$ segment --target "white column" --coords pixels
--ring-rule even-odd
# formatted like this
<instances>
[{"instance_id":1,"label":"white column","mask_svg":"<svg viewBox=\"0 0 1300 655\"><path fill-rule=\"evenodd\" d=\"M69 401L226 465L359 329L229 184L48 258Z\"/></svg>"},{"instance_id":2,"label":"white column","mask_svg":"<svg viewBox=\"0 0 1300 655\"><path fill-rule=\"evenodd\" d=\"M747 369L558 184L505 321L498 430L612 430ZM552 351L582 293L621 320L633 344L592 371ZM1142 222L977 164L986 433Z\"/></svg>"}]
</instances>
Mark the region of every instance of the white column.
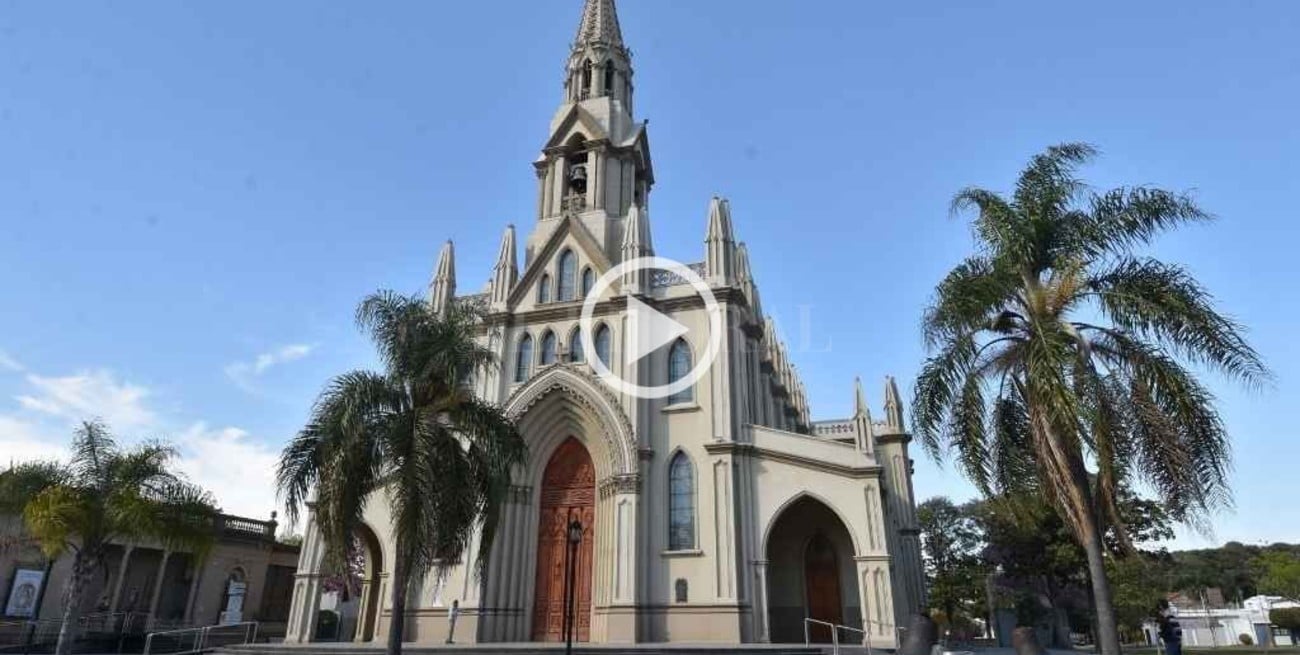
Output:
<instances>
[{"instance_id":1,"label":"white column","mask_svg":"<svg viewBox=\"0 0 1300 655\"><path fill-rule=\"evenodd\" d=\"M767 560L756 560L753 562L756 581L756 587L758 591L755 600L755 619L759 627L758 634L758 640L762 643L770 643L770 630L768 612Z\"/></svg>"},{"instance_id":2,"label":"white column","mask_svg":"<svg viewBox=\"0 0 1300 655\"><path fill-rule=\"evenodd\" d=\"M151 628L157 624L157 616L158 606L171 553L171 550L164 550L160 562L148 610L148 623Z\"/></svg>"},{"instance_id":3,"label":"white column","mask_svg":"<svg viewBox=\"0 0 1300 655\"><path fill-rule=\"evenodd\" d=\"M135 546L129 544L124 547L122 559L119 565L117 574L114 580L114 586L109 609L110 614L117 612L121 598L126 575L128 572L129 562Z\"/></svg>"}]
</instances>

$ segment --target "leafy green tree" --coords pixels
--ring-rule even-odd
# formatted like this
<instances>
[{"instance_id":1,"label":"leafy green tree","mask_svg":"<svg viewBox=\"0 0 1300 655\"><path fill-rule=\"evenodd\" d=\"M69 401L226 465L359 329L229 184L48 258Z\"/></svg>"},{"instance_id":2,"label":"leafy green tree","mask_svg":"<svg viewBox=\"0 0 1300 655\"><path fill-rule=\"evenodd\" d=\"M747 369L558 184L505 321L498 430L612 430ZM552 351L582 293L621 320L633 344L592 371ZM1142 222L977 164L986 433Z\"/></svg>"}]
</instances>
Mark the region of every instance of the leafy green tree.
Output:
<instances>
[{"instance_id":1,"label":"leafy green tree","mask_svg":"<svg viewBox=\"0 0 1300 655\"><path fill-rule=\"evenodd\" d=\"M1258 586L1261 593L1281 596L1300 603L1300 555L1280 549L1269 549L1260 554L1253 564L1258 572Z\"/></svg>"},{"instance_id":2,"label":"leafy green tree","mask_svg":"<svg viewBox=\"0 0 1300 655\"><path fill-rule=\"evenodd\" d=\"M941 610L950 627L958 626L961 618L983 617L978 610L985 604L985 579L988 571L980 555L983 545L983 534L968 505L958 506L945 497L936 497L923 502L917 509L924 555L930 602L932 606Z\"/></svg>"},{"instance_id":3,"label":"leafy green tree","mask_svg":"<svg viewBox=\"0 0 1300 655\"><path fill-rule=\"evenodd\" d=\"M387 653L395 655L401 652L409 585L440 561L458 561L475 529L481 531L479 565L485 565L510 479L511 467L523 462L527 450L521 435L499 408L475 397L463 382L497 364L492 353L477 342L478 315L471 307L458 305L437 314L421 299L382 291L363 300L357 311L358 325L372 337L384 366L384 372L354 371L336 377L318 398L308 422L282 453L276 480L293 521L314 488L316 517L326 546L327 566L344 570L352 538L373 495L381 491L391 510L395 557Z\"/></svg>"},{"instance_id":4,"label":"leafy green tree","mask_svg":"<svg viewBox=\"0 0 1300 655\"><path fill-rule=\"evenodd\" d=\"M103 572L109 544L146 539L156 540L171 548L191 548L201 558L214 537L216 511L211 495L189 482L171 467L177 452L165 443L149 442L130 449L120 448L104 424L92 421L83 423L75 432L69 462L35 462L15 465L0 474L0 514L21 514L26 530L50 559L71 552L73 570L65 585L63 619L55 654L67 655L72 649L85 592L92 578Z\"/></svg>"},{"instance_id":5,"label":"leafy green tree","mask_svg":"<svg viewBox=\"0 0 1300 655\"><path fill-rule=\"evenodd\" d=\"M1183 267L1132 254L1162 231L1186 223L1211 219L1188 197L1152 188L1120 188L1098 194L1088 190L1076 176L1076 168L1096 154L1091 146L1065 143L1035 156L1020 176L1010 199L977 187L957 193L953 210L978 209L972 225L979 251L957 266L939 285L922 324L931 353L918 377L914 401L917 434L937 460L951 448L968 477L988 496L997 490L1030 489L1049 499L1085 552L1097 614L1099 646L1103 655L1119 655L1120 643L1104 559L1103 528L1113 525L1121 545L1131 550L1130 535L1117 508L1118 491L1132 478L1147 483L1174 520L1196 524L1230 500L1227 478L1230 455L1228 436L1212 396L1187 366L1196 365L1253 385L1268 379L1270 373L1242 336L1240 326L1216 311L1208 293Z\"/></svg>"}]
</instances>

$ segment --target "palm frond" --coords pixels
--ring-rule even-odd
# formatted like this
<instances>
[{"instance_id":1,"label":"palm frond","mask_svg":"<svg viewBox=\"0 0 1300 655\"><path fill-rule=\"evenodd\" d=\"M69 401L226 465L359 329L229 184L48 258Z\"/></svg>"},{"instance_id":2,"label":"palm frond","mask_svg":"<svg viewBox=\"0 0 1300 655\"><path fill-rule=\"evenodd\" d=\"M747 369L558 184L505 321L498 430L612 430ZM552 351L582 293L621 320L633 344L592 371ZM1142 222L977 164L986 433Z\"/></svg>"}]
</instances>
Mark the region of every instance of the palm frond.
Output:
<instances>
[{"instance_id":1,"label":"palm frond","mask_svg":"<svg viewBox=\"0 0 1300 655\"><path fill-rule=\"evenodd\" d=\"M1087 285L1095 294L1104 313L1117 327L1144 337L1158 339L1160 343L1201 364L1209 366L1249 384L1259 384L1271 379L1271 374L1256 351L1247 344L1242 334L1242 326L1214 310L1210 294L1183 268L1150 259L1125 258L1094 276Z\"/></svg>"}]
</instances>

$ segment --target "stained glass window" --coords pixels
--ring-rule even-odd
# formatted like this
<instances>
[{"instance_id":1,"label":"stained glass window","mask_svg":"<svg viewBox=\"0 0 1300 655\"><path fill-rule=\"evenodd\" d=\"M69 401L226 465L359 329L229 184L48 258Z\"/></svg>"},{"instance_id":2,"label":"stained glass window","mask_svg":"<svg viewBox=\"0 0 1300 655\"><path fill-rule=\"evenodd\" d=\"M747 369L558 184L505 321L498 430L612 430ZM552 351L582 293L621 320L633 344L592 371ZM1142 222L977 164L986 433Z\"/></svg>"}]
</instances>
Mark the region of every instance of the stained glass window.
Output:
<instances>
[{"instance_id":1,"label":"stained glass window","mask_svg":"<svg viewBox=\"0 0 1300 655\"><path fill-rule=\"evenodd\" d=\"M551 299L551 278L549 274L544 274L540 279L537 291L537 302L540 304L548 303Z\"/></svg>"},{"instance_id":2,"label":"stained glass window","mask_svg":"<svg viewBox=\"0 0 1300 655\"><path fill-rule=\"evenodd\" d=\"M595 276L594 271L590 268L585 268L582 273L581 286L581 290L584 300L588 296L594 287L595 281Z\"/></svg>"},{"instance_id":3,"label":"stained glass window","mask_svg":"<svg viewBox=\"0 0 1300 655\"><path fill-rule=\"evenodd\" d=\"M670 501L669 550L677 551L695 549L695 521L694 480L691 462L684 452L678 452L671 461L669 469L670 487Z\"/></svg>"},{"instance_id":4,"label":"stained glass window","mask_svg":"<svg viewBox=\"0 0 1300 655\"><path fill-rule=\"evenodd\" d=\"M531 336L525 334L521 339L518 348L516 361L515 380L518 383L528 380L531 363L533 346Z\"/></svg>"},{"instance_id":5,"label":"stained glass window","mask_svg":"<svg viewBox=\"0 0 1300 655\"><path fill-rule=\"evenodd\" d=\"M669 384L673 383L686 377L692 368L692 359L689 345L683 340L679 339L671 348L669 356ZM669 405L689 402L693 400L693 387L688 387L669 396L668 401Z\"/></svg>"},{"instance_id":6,"label":"stained glass window","mask_svg":"<svg viewBox=\"0 0 1300 655\"><path fill-rule=\"evenodd\" d=\"M569 351L570 361L574 363L581 363L585 361L585 355L583 350L582 335L581 328L574 330L570 338Z\"/></svg>"},{"instance_id":7,"label":"stained glass window","mask_svg":"<svg viewBox=\"0 0 1300 655\"><path fill-rule=\"evenodd\" d=\"M557 348L555 333L551 331L547 331L542 340L541 353L541 365L544 366L555 364Z\"/></svg>"},{"instance_id":8,"label":"stained glass window","mask_svg":"<svg viewBox=\"0 0 1300 655\"><path fill-rule=\"evenodd\" d=\"M559 258L558 273L559 277L557 299L562 302L573 300L575 296L576 270L577 265L576 258L572 250L565 250Z\"/></svg>"},{"instance_id":9,"label":"stained glass window","mask_svg":"<svg viewBox=\"0 0 1300 655\"><path fill-rule=\"evenodd\" d=\"M610 361L610 343L611 337L609 327L602 325L597 330L594 339L594 343L596 355L603 364L608 368Z\"/></svg>"}]
</instances>

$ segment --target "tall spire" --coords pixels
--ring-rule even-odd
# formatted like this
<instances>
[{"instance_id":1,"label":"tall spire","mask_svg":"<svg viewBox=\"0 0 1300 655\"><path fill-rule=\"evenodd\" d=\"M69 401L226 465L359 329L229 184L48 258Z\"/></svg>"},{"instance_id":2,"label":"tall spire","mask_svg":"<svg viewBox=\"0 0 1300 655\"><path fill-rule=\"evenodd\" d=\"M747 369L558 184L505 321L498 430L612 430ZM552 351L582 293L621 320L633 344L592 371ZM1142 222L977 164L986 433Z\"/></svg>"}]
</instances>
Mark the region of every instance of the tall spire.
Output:
<instances>
[{"instance_id":1,"label":"tall spire","mask_svg":"<svg viewBox=\"0 0 1300 655\"><path fill-rule=\"evenodd\" d=\"M859 451L870 454L874 448L874 436L870 411L862 385L860 377L855 379L855 407L853 419L857 439L856 444Z\"/></svg>"},{"instance_id":2,"label":"tall spire","mask_svg":"<svg viewBox=\"0 0 1300 655\"><path fill-rule=\"evenodd\" d=\"M456 283L455 278L454 245L449 239L444 245L441 251L434 277L430 286L430 303L434 311L441 314L447 311L455 294Z\"/></svg>"},{"instance_id":3,"label":"tall spire","mask_svg":"<svg viewBox=\"0 0 1300 655\"><path fill-rule=\"evenodd\" d=\"M645 208L633 204L627 215L621 247L622 261L626 262L642 257L654 255L650 230L648 212ZM625 275L624 288L625 292L630 294L643 293L649 290L649 281L644 268L636 267Z\"/></svg>"},{"instance_id":4,"label":"tall spire","mask_svg":"<svg viewBox=\"0 0 1300 655\"><path fill-rule=\"evenodd\" d=\"M513 224L508 226L502 238L498 259L494 267L491 288L491 297L490 302L494 309L505 309L509 296L518 280L515 228Z\"/></svg>"},{"instance_id":5,"label":"tall spire","mask_svg":"<svg viewBox=\"0 0 1300 655\"><path fill-rule=\"evenodd\" d=\"M727 286L736 281L735 251L736 249L729 204L728 200L715 197L711 200L706 237L706 269L709 282L715 286Z\"/></svg>"},{"instance_id":6,"label":"tall spire","mask_svg":"<svg viewBox=\"0 0 1300 655\"><path fill-rule=\"evenodd\" d=\"M575 41L575 47L581 47L590 44L601 43L616 48L624 48L621 31L614 0L586 0L577 34Z\"/></svg>"},{"instance_id":7,"label":"tall spire","mask_svg":"<svg viewBox=\"0 0 1300 655\"><path fill-rule=\"evenodd\" d=\"M885 388L885 413L886 425L899 431L904 431L903 416L903 410L897 385L895 379L891 376L887 376Z\"/></svg>"}]
</instances>

